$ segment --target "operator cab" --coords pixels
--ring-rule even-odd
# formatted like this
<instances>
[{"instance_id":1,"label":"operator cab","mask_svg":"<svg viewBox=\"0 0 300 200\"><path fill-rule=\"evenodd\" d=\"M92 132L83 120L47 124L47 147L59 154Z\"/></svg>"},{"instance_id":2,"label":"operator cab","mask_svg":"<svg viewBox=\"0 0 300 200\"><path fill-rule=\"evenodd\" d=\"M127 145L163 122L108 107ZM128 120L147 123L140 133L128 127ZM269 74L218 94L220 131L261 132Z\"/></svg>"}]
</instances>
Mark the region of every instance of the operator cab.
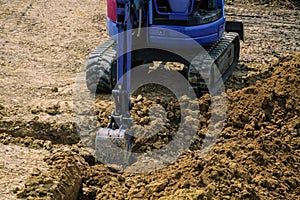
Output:
<instances>
[{"instance_id":1,"label":"operator cab","mask_svg":"<svg viewBox=\"0 0 300 200\"><path fill-rule=\"evenodd\" d=\"M198 0L191 1L189 0L177 1L179 0L153 0L155 9L154 10L154 15L153 24L175 25L186 26L193 26L197 25L210 23L215 21L223 17L222 1Z\"/></svg>"},{"instance_id":2,"label":"operator cab","mask_svg":"<svg viewBox=\"0 0 300 200\"><path fill-rule=\"evenodd\" d=\"M208 45L217 41L221 38L225 30L224 4L223 0L149 0L144 2L142 6L141 12L136 12L136 19L142 19L142 26L149 28L147 42L147 46L154 48L164 46L169 48L183 46L189 49L189 41L193 44L195 40L201 45ZM116 20L117 5L116 0L107 0L108 16L107 25L107 29L110 36L116 35L118 31L116 24ZM181 37L165 34L165 30L172 30L183 34L187 36L188 40L185 38L183 41ZM139 26L137 22L133 28L138 28ZM142 17L138 16L142 13Z\"/></svg>"}]
</instances>

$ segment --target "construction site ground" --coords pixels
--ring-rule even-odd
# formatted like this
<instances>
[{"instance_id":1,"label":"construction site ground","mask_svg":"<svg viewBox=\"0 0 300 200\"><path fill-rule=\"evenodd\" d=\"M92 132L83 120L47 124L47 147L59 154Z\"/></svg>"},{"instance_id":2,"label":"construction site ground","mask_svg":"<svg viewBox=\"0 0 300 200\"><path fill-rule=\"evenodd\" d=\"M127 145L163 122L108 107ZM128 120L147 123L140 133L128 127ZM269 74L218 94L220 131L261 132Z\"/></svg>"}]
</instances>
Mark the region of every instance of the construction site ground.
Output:
<instances>
[{"instance_id":1,"label":"construction site ground","mask_svg":"<svg viewBox=\"0 0 300 200\"><path fill-rule=\"evenodd\" d=\"M0 199L100 199L256 199L300 199L300 107L299 103L300 89L300 12L299 2L295 0L243 1L226 1L226 8L227 19L243 21L245 28L245 41L241 43L241 53L239 65L226 83L226 117L222 131L212 149L203 157L196 143L175 162L147 173L137 173L123 172L97 162L81 140L74 118L74 91L79 92L81 88L75 86L82 82L80 74L84 72L85 63L88 55L108 37L106 31L106 2L102 0L79 1L75 0L31 0L27 1L15 0L0 0L0 169ZM170 119L178 120L175 100L164 100L161 96L157 98L159 91L152 90L147 94L141 94L133 97L134 106L132 110L132 114L137 124L147 124L147 107L158 102L167 110ZM98 125L106 126L111 109L110 94L97 97L95 103ZM201 128L197 133L198 137L210 122L209 106L210 96L207 94L199 98L198 102L202 114L200 118ZM159 148L165 140L165 132L160 132L158 139L153 142L142 140L135 144L135 148L145 150ZM146 165L132 166L133 170L145 169ZM164 130L173 125L173 120L169 121ZM167 129L171 134L174 129Z\"/></svg>"}]
</instances>

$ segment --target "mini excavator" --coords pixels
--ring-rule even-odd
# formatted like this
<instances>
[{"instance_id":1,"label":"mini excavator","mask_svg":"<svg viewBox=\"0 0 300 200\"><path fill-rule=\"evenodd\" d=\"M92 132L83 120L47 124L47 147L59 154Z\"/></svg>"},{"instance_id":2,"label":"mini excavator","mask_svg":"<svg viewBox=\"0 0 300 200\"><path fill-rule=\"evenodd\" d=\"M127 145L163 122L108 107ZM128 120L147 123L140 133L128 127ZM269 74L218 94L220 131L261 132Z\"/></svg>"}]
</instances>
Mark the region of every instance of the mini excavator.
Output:
<instances>
[{"instance_id":1,"label":"mini excavator","mask_svg":"<svg viewBox=\"0 0 300 200\"><path fill-rule=\"evenodd\" d=\"M117 164L121 164L129 154L134 135L130 128L133 124L133 120L130 116L130 81L132 77L129 72L138 65L155 61L168 62L179 62L184 64L181 74L185 77L197 95L207 92L207 81L203 81L206 75L209 79L209 84L217 91L220 81L224 82L232 73L238 63L240 48L240 40L244 40L244 32L243 23L238 21L225 21L224 0L107 0L107 30L110 37L88 56L86 68L86 84L91 93L112 93L115 104L115 108L112 112L108 126L99 130L96 136L96 157L103 162L111 163L118 160ZM218 81L213 75L213 70L204 70L191 64L191 60L199 53L194 46L195 42L203 47L212 59L221 74ZM173 54L175 48L188 51L186 56ZM113 144L123 148L109 148ZM140 44L144 48L137 48ZM181 34L188 36L182 38Z\"/></svg>"}]
</instances>

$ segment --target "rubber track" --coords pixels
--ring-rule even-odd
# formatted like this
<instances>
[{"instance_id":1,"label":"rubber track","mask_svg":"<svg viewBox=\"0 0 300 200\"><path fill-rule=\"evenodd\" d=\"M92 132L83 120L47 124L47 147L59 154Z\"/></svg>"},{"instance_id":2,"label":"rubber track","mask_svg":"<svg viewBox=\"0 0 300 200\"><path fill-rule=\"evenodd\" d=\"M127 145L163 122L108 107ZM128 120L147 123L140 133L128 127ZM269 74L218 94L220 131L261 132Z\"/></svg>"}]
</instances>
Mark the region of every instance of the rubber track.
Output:
<instances>
[{"instance_id":1,"label":"rubber track","mask_svg":"<svg viewBox=\"0 0 300 200\"><path fill-rule=\"evenodd\" d=\"M86 82L87 86L91 93L110 93L112 89L111 82L111 67L117 56L116 47L115 41L113 39L109 38L89 55L86 65Z\"/></svg>"},{"instance_id":2,"label":"rubber track","mask_svg":"<svg viewBox=\"0 0 300 200\"><path fill-rule=\"evenodd\" d=\"M93 93L110 93L112 89L111 78L111 67L117 56L116 47L116 42L112 39L108 39L95 50L91 53L87 61L86 70L86 81L88 89ZM209 77L212 73L211 68L212 63L218 63L218 59L220 59L223 53L229 46L239 35L236 33L225 33L223 37L217 42L205 48L207 49L208 55L204 56L201 54L195 57L189 71L188 79L191 85L194 89L197 95L200 96L205 93L208 93L207 83L202 79L200 70L202 71L202 75ZM218 89L222 83L221 81L225 81L231 73L226 71L233 69L226 69L228 70L219 72L223 74L227 73L226 77L222 77L215 85L212 92ZM233 68L236 66L232 66L228 68ZM197 66L199 67L192 67Z\"/></svg>"},{"instance_id":3,"label":"rubber track","mask_svg":"<svg viewBox=\"0 0 300 200\"><path fill-rule=\"evenodd\" d=\"M212 84L214 84L211 91L208 91L207 84L211 84L204 81L203 77L200 75L206 76L208 80L212 73L211 69L212 63L218 63L218 60L221 59L223 52L228 48L230 44L234 42L234 40L238 38L238 34L233 32L225 33L223 37L217 42L210 46L206 47L208 54L206 55L200 54L194 58L189 70L188 77L189 82L193 88L197 96L200 96L204 94L209 92L214 93L218 90L223 81L225 81L230 75L235 67L236 67L237 63L233 63L229 68L224 70L220 70L222 77L216 82ZM233 58L236 60L237 58Z\"/></svg>"}]
</instances>

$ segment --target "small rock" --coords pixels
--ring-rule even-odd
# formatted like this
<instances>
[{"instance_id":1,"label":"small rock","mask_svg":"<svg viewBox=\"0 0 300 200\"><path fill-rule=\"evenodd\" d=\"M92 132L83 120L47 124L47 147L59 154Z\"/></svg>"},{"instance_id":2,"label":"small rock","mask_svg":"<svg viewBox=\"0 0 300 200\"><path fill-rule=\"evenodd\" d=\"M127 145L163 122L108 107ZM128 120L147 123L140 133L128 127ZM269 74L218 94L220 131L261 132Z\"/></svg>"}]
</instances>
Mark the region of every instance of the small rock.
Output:
<instances>
[{"instance_id":1,"label":"small rock","mask_svg":"<svg viewBox=\"0 0 300 200\"><path fill-rule=\"evenodd\" d=\"M137 102L144 100L143 99L142 95L138 95L136 99L134 100Z\"/></svg>"},{"instance_id":2,"label":"small rock","mask_svg":"<svg viewBox=\"0 0 300 200\"><path fill-rule=\"evenodd\" d=\"M50 90L53 92L58 92L58 87L54 87Z\"/></svg>"}]
</instances>

